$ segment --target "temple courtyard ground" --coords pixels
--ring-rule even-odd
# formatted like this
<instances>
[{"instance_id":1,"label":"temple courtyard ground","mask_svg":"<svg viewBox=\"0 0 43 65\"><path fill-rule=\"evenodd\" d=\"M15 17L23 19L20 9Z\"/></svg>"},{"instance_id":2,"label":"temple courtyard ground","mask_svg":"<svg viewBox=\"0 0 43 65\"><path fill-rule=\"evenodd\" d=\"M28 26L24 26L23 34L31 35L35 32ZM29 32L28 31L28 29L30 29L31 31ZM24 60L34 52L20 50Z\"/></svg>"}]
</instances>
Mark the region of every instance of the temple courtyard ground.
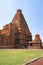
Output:
<instances>
[{"instance_id":1,"label":"temple courtyard ground","mask_svg":"<svg viewBox=\"0 0 43 65\"><path fill-rule=\"evenodd\" d=\"M32 60L40 57L41 56L43 56L43 50L42 49L38 50L38 49L36 50L32 49L34 50L30 49L32 50L28 49L0 49L0 65L22 65L27 62L32 61ZM40 62L41 62L41 61L40 60ZM37 62L36 61L36 63L37 63ZM38 65L39 65L39 64L38 63Z\"/></svg>"},{"instance_id":2,"label":"temple courtyard ground","mask_svg":"<svg viewBox=\"0 0 43 65\"><path fill-rule=\"evenodd\" d=\"M43 65L43 57L29 64L25 64L28 65Z\"/></svg>"}]
</instances>

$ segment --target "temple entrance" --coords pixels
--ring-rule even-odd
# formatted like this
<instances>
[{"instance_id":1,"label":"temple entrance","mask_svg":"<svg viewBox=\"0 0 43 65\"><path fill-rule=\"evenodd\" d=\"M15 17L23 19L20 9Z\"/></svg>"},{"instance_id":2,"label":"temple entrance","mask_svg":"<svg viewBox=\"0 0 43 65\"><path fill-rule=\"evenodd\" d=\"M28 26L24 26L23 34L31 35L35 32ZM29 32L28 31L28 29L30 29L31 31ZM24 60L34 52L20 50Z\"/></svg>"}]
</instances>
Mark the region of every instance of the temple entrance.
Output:
<instances>
[{"instance_id":1,"label":"temple entrance","mask_svg":"<svg viewBox=\"0 0 43 65\"><path fill-rule=\"evenodd\" d=\"M15 39L15 48L20 48L19 39Z\"/></svg>"}]
</instances>

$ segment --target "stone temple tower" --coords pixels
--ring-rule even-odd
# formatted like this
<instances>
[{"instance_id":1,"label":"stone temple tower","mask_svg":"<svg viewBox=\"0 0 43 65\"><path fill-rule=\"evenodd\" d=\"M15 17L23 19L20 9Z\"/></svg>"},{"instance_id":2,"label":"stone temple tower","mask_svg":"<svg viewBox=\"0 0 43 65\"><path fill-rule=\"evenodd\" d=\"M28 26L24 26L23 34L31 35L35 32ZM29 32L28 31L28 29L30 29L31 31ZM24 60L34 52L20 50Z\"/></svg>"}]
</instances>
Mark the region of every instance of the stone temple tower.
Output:
<instances>
[{"instance_id":1,"label":"stone temple tower","mask_svg":"<svg viewBox=\"0 0 43 65\"><path fill-rule=\"evenodd\" d=\"M38 34L35 35L35 39L33 40L32 41L32 36L26 21L23 14L22 15L22 10L20 9L18 9L14 17L13 18L13 19L10 23L5 25L5 27L4 25L2 30L0 30L0 48L26 48L30 49L28 48L33 49L41 49L42 47L42 42L40 38L40 35Z\"/></svg>"},{"instance_id":2,"label":"stone temple tower","mask_svg":"<svg viewBox=\"0 0 43 65\"><path fill-rule=\"evenodd\" d=\"M12 21L12 24L16 24L15 25L17 29L17 32L15 34L15 46L17 47L21 46L22 47L27 47L28 43L28 41L32 41L32 36L28 26L26 21L22 13L22 10L18 9L17 12L14 17Z\"/></svg>"},{"instance_id":3,"label":"stone temple tower","mask_svg":"<svg viewBox=\"0 0 43 65\"><path fill-rule=\"evenodd\" d=\"M37 45L33 45L37 48L41 48L42 46L42 42L39 34L36 34L34 39L34 43Z\"/></svg>"},{"instance_id":4,"label":"stone temple tower","mask_svg":"<svg viewBox=\"0 0 43 65\"><path fill-rule=\"evenodd\" d=\"M26 21L23 15L21 10L19 9L18 9L12 21L10 22L12 23L7 24L4 26L3 27L2 31L1 29L0 32L0 47L3 48L9 48L7 47L12 48L27 48L28 44L28 41L32 41L32 36Z\"/></svg>"}]
</instances>

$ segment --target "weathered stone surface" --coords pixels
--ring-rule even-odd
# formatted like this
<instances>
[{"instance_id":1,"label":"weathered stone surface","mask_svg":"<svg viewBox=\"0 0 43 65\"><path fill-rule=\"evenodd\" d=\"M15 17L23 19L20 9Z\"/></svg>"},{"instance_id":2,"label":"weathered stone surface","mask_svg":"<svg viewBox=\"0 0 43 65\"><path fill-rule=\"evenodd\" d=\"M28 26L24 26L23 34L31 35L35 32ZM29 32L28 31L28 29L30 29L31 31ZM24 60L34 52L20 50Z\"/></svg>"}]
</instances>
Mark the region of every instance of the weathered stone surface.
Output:
<instances>
[{"instance_id":1,"label":"weathered stone surface","mask_svg":"<svg viewBox=\"0 0 43 65\"><path fill-rule=\"evenodd\" d=\"M37 42L41 43L42 42L39 34L36 34L35 37L34 42Z\"/></svg>"},{"instance_id":2,"label":"weathered stone surface","mask_svg":"<svg viewBox=\"0 0 43 65\"><path fill-rule=\"evenodd\" d=\"M28 48L26 47L30 44L28 43L29 41L32 42L32 36L28 26L24 17L21 10L19 9L18 9L11 23L8 24L2 27L4 28L1 30L0 31L0 48ZM35 37L35 41L38 40L38 37L37 40ZM35 44L34 46L36 46ZM37 37L37 36L36 35L36 37ZM39 39L40 40L40 37ZM31 46L32 46L32 45L31 44ZM38 45L37 44L37 46L38 46ZM29 47L30 47L30 46L29 45Z\"/></svg>"},{"instance_id":3,"label":"weathered stone surface","mask_svg":"<svg viewBox=\"0 0 43 65\"><path fill-rule=\"evenodd\" d=\"M36 38L32 41L28 41L28 48L31 49L29 48L34 49L41 49L42 47L42 42L39 34L36 34L35 37Z\"/></svg>"},{"instance_id":4,"label":"weathered stone surface","mask_svg":"<svg viewBox=\"0 0 43 65\"><path fill-rule=\"evenodd\" d=\"M32 42L34 42L34 46L37 46L34 48L41 48L42 46L42 42L39 34L36 34L35 37L34 41Z\"/></svg>"}]
</instances>

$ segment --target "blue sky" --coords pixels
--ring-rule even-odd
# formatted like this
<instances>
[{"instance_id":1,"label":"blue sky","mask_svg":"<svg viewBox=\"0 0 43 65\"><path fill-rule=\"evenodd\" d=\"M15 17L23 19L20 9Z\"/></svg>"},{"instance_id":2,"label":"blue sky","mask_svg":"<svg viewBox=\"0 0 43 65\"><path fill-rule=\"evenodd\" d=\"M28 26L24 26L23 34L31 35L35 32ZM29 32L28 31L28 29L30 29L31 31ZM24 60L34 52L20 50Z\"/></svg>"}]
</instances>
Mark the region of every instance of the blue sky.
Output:
<instances>
[{"instance_id":1,"label":"blue sky","mask_svg":"<svg viewBox=\"0 0 43 65\"><path fill-rule=\"evenodd\" d=\"M23 14L26 20L28 25L34 39L35 34L38 33L39 33L42 40L43 42L43 0L0 0L0 29L2 29L2 27L6 24L11 22L16 12L16 10L20 8L21 9L22 9Z\"/></svg>"}]
</instances>

